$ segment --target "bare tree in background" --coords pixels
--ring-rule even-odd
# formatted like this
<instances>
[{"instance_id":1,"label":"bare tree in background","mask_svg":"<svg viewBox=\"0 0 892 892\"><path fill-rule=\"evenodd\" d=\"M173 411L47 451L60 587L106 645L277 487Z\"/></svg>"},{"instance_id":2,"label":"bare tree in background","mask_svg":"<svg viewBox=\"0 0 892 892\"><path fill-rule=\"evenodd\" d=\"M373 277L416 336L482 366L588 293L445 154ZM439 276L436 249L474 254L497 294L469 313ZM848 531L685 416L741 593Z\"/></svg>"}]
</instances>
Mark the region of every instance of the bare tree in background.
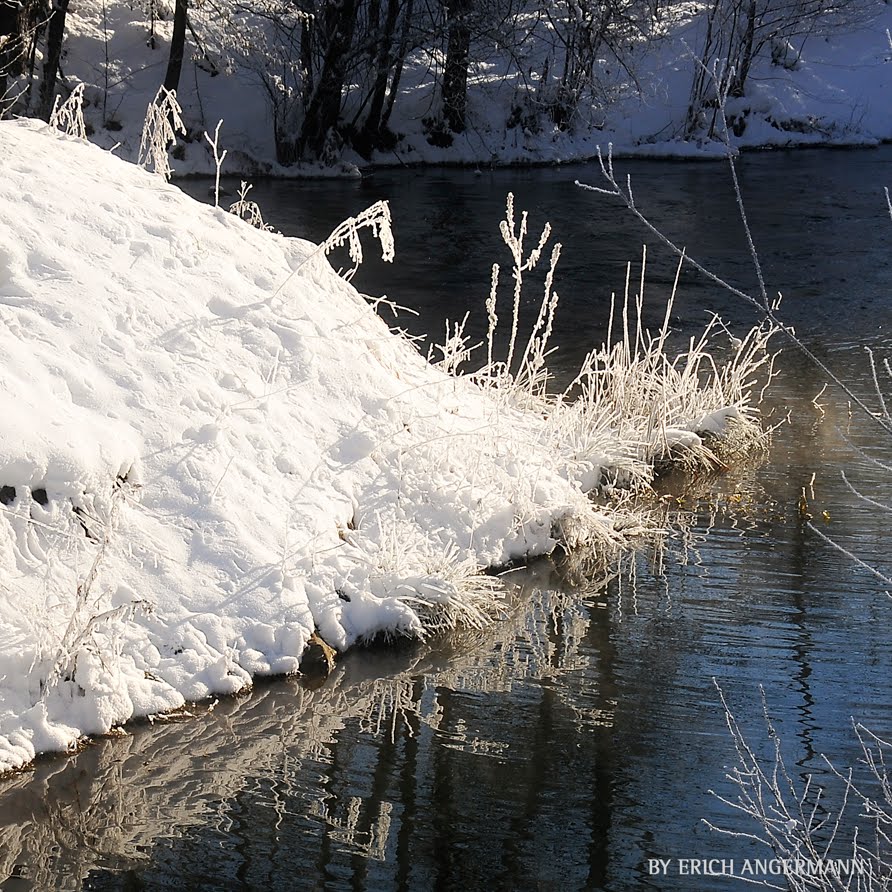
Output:
<instances>
[{"instance_id":1,"label":"bare tree in background","mask_svg":"<svg viewBox=\"0 0 892 892\"><path fill-rule=\"evenodd\" d=\"M712 0L701 14L705 18L702 42L695 61L690 99L683 134L686 139L703 133L712 139L716 134L718 92L733 98L743 97L756 58L769 54L773 64L793 68L797 65L805 42L811 35L823 32L826 27L853 24L883 5L879 0ZM730 124L737 135L741 135L746 121L732 117ZM723 64L717 81L711 76L712 67L717 59Z\"/></svg>"},{"instance_id":2,"label":"bare tree in background","mask_svg":"<svg viewBox=\"0 0 892 892\"><path fill-rule=\"evenodd\" d=\"M64 39L66 18L70 0L52 0L52 7L46 29L46 41L43 68L43 73L40 90L39 114L44 120L48 120L52 110Z\"/></svg>"},{"instance_id":3,"label":"bare tree in background","mask_svg":"<svg viewBox=\"0 0 892 892\"><path fill-rule=\"evenodd\" d=\"M640 0L562 0L557 3L542 3L542 13L556 39L550 68L552 84L546 74L544 85L552 119L561 130L567 129L573 121L580 106L587 101L590 105L597 90L596 65L600 54L605 54L632 76L624 46L641 36L660 6L658 2L645 3Z\"/></svg>"},{"instance_id":4,"label":"bare tree in background","mask_svg":"<svg viewBox=\"0 0 892 892\"><path fill-rule=\"evenodd\" d=\"M367 27L371 40L369 56L371 64L371 86L361 102L354 118L355 135L353 139L354 146L367 158L373 149L393 147L395 139L388 126L406 57L409 50L408 40L414 6L414 0L371 0L367 5ZM362 125L357 125L366 108Z\"/></svg>"},{"instance_id":5,"label":"bare tree in background","mask_svg":"<svg viewBox=\"0 0 892 892\"><path fill-rule=\"evenodd\" d=\"M470 54L471 29L469 20L474 8L474 0L446 0L447 47L442 88L443 115L448 128L454 133L460 133L464 131L466 124L468 70Z\"/></svg>"},{"instance_id":6,"label":"bare tree in background","mask_svg":"<svg viewBox=\"0 0 892 892\"><path fill-rule=\"evenodd\" d=\"M298 156L302 157L307 150L315 157L323 157L329 141L333 138L339 121L347 71L359 7L361 0L328 0L322 5L321 16L317 12L313 33L318 43L320 62L307 103L303 124L298 140Z\"/></svg>"},{"instance_id":7,"label":"bare tree in background","mask_svg":"<svg viewBox=\"0 0 892 892\"><path fill-rule=\"evenodd\" d=\"M14 73L23 55L23 44L21 30L19 3L12 0L0 0L0 119L4 116L11 104L7 96L8 84L8 74Z\"/></svg>"}]
</instances>

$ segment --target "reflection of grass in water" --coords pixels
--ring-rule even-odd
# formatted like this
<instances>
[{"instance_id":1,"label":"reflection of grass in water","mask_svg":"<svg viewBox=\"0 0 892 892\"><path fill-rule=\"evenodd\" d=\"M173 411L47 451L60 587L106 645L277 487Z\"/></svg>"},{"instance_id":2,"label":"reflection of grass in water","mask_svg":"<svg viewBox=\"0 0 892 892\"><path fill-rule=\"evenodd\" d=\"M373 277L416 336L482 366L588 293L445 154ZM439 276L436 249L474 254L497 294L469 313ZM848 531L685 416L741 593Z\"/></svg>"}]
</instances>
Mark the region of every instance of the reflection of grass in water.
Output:
<instances>
[{"instance_id":1,"label":"reflection of grass in water","mask_svg":"<svg viewBox=\"0 0 892 892\"><path fill-rule=\"evenodd\" d=\"M760 479L760 473L768 458L767 442L765 448L752 450L737 457L733 464L701 469L695 472L676 466L666 469L654 480L651 488L630 498L635 511L641 519L641 535L637 547L630 551L631 560L647 554L655 567L660 565L666 549L677 551L676 545L689 540L692 535L705 536L719 521L735 529L757 530L759 523L784 519L777 502ZM564 583L582 591L590 589L589 578L593 580L595 589L600 588L604 567L604 560L589 549L564 555L560 563ZM622 567L623 561L618 558L613 570Z\"/></svg>"},{"instance_id":2,"label":"reflection of grass in water","mask_svg":"<svg viewBox=\"0 0 892 892\"><path fill-rule=\"evenodd\" d=\"M665 529L683 534L685 530L696 527L708 532L719 520L736 529L756 530L761 522L783 520L780 507L761 479L761 472L768 458L767 448L750 452L722 470L708 471L692 474L673 469L661 475L654 484L656 523Z\"/></svg>"},{"instance_id":3,"label":"reflection of grass in water","mask_svg":"<svg viewBox=\"0 0 892 892\"><path fill-rule=\"evenodd\" d=\"M502 744L444 719L441 692L445 689L477 694L505 692L524 682L552 678L584 667L587 659L580 646L592 620L591 606L577 592L557 587L553 563L545 560L504 576L510 607L505 621L420 643L348 652L323 687L310 691L293 678L258 684L252 693L193 708L172 719L131 725L126 734L106 737L71 757L51 757L38 762L33 771L8 777L0 794L0 876L13 874L16 864L27 865L28 879L36 888L58 888L64 872L70 885L80 885L93 870L144 869L158 838L186 836L226 819L219 816L220 803L228 803L262 779L277 786L290 811L299 810L316 829L323 823L336 845L367 858L380 858L386 841L389 812L382 802L359 802L354 795L327 790L322 797L302 779L318 777L332 761L346 731L387 739L431 729L443 746L497 756Z\"/></svg>"}]
</instances>

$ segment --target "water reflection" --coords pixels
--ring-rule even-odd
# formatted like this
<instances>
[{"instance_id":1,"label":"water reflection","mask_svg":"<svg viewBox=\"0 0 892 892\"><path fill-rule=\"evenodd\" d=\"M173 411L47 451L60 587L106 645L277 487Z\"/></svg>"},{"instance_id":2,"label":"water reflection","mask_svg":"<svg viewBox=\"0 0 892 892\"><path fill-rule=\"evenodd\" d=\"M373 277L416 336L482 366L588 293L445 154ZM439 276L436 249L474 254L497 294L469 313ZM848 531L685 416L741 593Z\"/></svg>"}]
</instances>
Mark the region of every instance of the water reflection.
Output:
<instances>
[{"instance_id":1,"label":"water reflection","mask_svg":"<svg viewBox=\"0 0 892 892\"><path fill-rule=\"evenodd\" d=\"M555 284L561 298L553 342L568 363L604 338L611 291L622 291L626 262L639 260L643 243L649 244L649 270L645 312L646 323L658 328L675 274L676 260L614 200L577 189L574 179L600 185L599 167L593 164L529 170L379 170L361 180L342 182L258 180L252 193L266 215L284 234L323 240L342 219L383 198L391 201L396 241L396 263L383 265L370 251L354 282L361 290L390 297L421 312L399 319L414 335L441 334L445 318L457 320L470 310L469 333L475 339L484 333L491 264L509 259L498 232L507 191L515 192L518 210L529 209L531 232L549 220L564 247ZM875 335L877 315L888 321L890 268L888 219L882 187L887 181L892 145L848 154L817 149L745 154L739 161L739 175L756 244L760 249L769 294L783 293L785 318L811 341L829 331L847 345ZM631 175L638 205L672 239L733 284L754 294L757 286L724 162L665 162L616 159L617 175ZM715 308L733 325L753 324L752 310L741 302L726 300L714 284L689 269L683 275L673 326L689 333L701 329ZM207 200L207 181L184 182L183 188ZM530 314L538 307L537 293L529 291Z\"/></svg>"},{"instance_id":2,"label":"water reflection","mask_svg":"<svg viewBox=\"0 0 892 892\"><path fill-rule=\"evenodd\" d=\"M53 758L6 782L0 797L1 876L12 877L3 888L121 888L129 876L134 888L302 888L476 887L481 881L518 889L534 876L555 885L571 870L575 884L604 875L606 832L611 823L608 749L617 697L607 666L612 657L607 607L556 588L553 567L544 562L514 575L516 609L505 622L441 645L349 654L323 688L312 691L291 680L262 685L249 697L226 700L191 717L156 722L98 742L70 759Z\"/></svg>"}]
</instances>

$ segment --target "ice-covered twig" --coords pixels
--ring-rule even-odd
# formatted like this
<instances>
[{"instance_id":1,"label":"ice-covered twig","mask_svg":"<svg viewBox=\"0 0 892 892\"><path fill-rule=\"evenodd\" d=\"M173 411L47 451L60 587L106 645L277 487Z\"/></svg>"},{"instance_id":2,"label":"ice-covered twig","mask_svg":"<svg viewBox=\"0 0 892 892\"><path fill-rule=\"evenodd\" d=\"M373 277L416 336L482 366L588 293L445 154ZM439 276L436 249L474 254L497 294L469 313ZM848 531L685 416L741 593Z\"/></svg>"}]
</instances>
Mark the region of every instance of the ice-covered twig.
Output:
<instances>
[{"instance_id":1,"label":"ice-covered twig","mask_svg":"<svg viewBox=\"0 0 892 892\"><path fill-rule=\"evenodd\" d=\"M270 300L276 299L294 275L321 255L327 255L337 247L347 245L350 258L354 264L354 268L343 275L348 282L364 259L359 233L364 228L370 229L381 245L382 253L381 258L386 262L392 262L395 256L395 247L389 203L383 200L377 202L354 217L345 220L306 258L284 279L271 296Z\"/></svg>"},{"instance_id":2,"label":"ice-covered twig","mask_svg":"<svg viewBox=\"0 0 892 892\"><path fill-rule=\"evenodd\" d=\"M182 118L182 110L178 104L175 91L168 91L162 86L147 109L138 156L138 164L148 170L149 168L168 181L173 173L169 159L169 150L176 140L176 135L187 133Z\"/></svg>"},{"instance_id":3,"label":"ice-covered twig","mask_svg":"<svg viewBox=\"0 0 892 892\"><path fill-rule=\"evenodd\" d=\"M83 112L83 103L84 83L79 83L64 102L60 102L60 96L56 96L52 112L49 119L49 125L61 132L79 139L86 140L87 136Z\"/></svg>"},{"instance_id":4,"label":"ice-covered twig","mask_svg":"<svg viewBox=\"0 0 892 892\"><path fill-rule=\"evenodd\" d=\"M239 192L239 199L230 206L229 211L255 228L269 232L273 231L273 227L265 223L259 205L247 197L253 185L241 180Z\"/></svg>"},{"instance_id":5,"label":"ice-covered twig","mask_svg":"<svg viewBox=\"0 0 892 892\"><path fill-rule=\"evenodd\" d=\"M204 131L204 137L211 147L213 151L215 163L215 207L219 207L220 187L220 177L222 164L227 154L227 150L224 150L221 155L219 152L219 132L224 119L220 119L216 126L213 139Z\"/></svg>"},{"instance_id":6,"label":"ice-covered twig","mask_svg":"<svg viewBox=\"0 0 892 892\"><path fill-rule=\"evenodd\" d=\"M891 589L886 593L892 595L892 579L879 571L874 567L862 560L819 529L808 520L805 525L814 533L825 542L841 553L858 566L865 570Z\"/></svg>"},{"instance_id":7,"label":"ice-covered twig","mask_svg":"<svg viewBox=\"0 0 892 892\"><path fill-rule=\"evenodd\" d=\"M337 247L347 245L349 256L355 267L343 276L349 281L363 260L363 252L359 233L364 228L369 228L381 244L382 258L385 262L392 262L395 255L391 216L388 202L380 200L354 217L346 218L318 248L327 255Z\"/></svg>"},{"instance_id":8,"label":"ice-covered twig","mask_svg":"<svg viewBox=\"0 0 892 892\"><path fill-rule=\"evenodd\" d=\"M889 828L892 824L892 793L885 763L890 744L857 724L854 729L862 750L870 787L855 785L853 768L841 772L824 756L826 766L842 785L838 801L832 801L827 786L814 782L812 775L793 778L782 753L782 742L769 713L764 690L760 688L763 720L771 754L766 758L761 757L749 742L731 708L719 683L714 679L738 760L725 776L737 790L734 799L709 791L722 803L753 822L753 830L734 830L703 820L709 829L734 838L750 840L770 848L775 858L787 866L783 874L784 886L747 876L738 878L764 887L806 892L849 892L887 890L892 882L892 866L889 862ZM863 819L872 824L876 843L869 847L862 842ZM834 870L834 857L842 851L847 853L848 870ZM852 801L860 805L862 822L850 814ZM849 828L851 838L843 838L843 828Z\"/></svg>"}]
</instances>

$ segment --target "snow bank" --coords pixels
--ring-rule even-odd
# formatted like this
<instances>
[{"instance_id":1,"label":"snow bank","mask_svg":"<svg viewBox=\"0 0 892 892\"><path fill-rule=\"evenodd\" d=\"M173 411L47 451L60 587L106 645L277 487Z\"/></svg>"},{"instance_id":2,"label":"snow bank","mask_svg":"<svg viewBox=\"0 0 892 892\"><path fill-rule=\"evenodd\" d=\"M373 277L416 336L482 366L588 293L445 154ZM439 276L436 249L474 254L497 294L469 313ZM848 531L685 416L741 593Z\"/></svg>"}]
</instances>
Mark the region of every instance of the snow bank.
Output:
<instances>
[{"instance_id":1,"label":"snow bank","mask_svg":"<svg viewBox=\"0 0 892 892\"><path fill-rule=\"evenodd\" d=\"M497 603L493 584L477 570L555 547L557 526L611 538L610 519L596 513L577 484L556 472L554 458L541 444L543 421L485 397L473 384L434 369L377 317L353 288L334 275L313 245L256 231L230 214L194 203L175 188L91 145L65 138L32 121L0 123L0 406L5 421L0 432L0 770L22 765L43 749L64 749L84 734L104 732L116 723L247 686L254 674L293 672L314 629L339 650L380 633L414 635L459 621L482 623Z\"/></svg>"},{"instance_id":2,"label":"snow bank","mask_svg":"<svg viewBox=\"0 0 892 892\"><path fill-rule=\"evenodd\" d=\"M607 473L654 456L619 438L601 392L579 405L561 402L549 413L471 378L454 377L423 360L410 342L392 333L354 289L334 274L315 245L256 230L229 213L196 203L159 178L33 121L0 122L0 549L0 771L23 765L43 750L65 750L86 734L102 733L119 723L246 687L257 674L295 672L313 631L339 650L380 635L417 637L457 625L482 626L502 609L499 584L480 570L566 545L620 543L630 519L596 507L586 494ZM655 393L678 390L657 376L639 387L650 410L641 425L718 432L728 422L748 423L747 394L723 385L658 413ZM645 378L627 362L626 377Z\"/></svg>"}]
</instances>

